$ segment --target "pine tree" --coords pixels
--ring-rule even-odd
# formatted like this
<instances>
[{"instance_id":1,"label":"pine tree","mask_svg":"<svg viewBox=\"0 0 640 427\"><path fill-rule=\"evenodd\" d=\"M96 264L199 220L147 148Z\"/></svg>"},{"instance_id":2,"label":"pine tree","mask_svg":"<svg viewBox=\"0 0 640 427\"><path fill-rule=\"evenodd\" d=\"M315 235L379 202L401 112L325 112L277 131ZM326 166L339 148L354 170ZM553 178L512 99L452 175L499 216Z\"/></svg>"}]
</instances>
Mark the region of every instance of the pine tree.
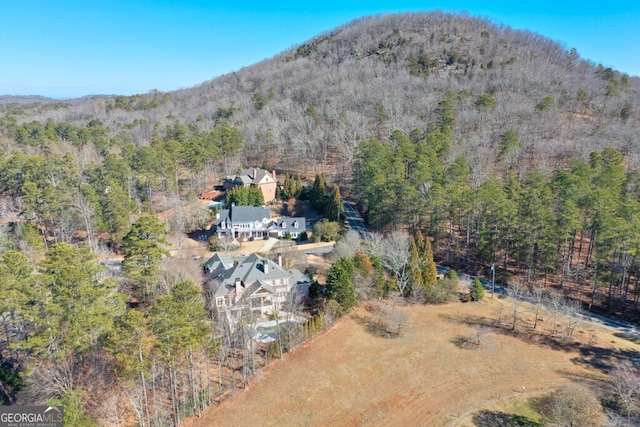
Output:
<instances>
[{"instance_id":1,"label":"pine tree","mask_svg":"<svg viewBox=\"0 0 640 427\"><path fill-rule=\"evenodd\" d=\"M470 294L472 301L481 301L484 296L484 288L482 284L479 279L475 278L472 282L470 290Z\"/></svg>"},{"instance_id":2,"label":"pine tree","mask_svg":"<svg viewBox=\"0 0 640 427\"><path fill-rule=\"evenodd\" d=\"M169 244L166 238L167 232L164 224L159 221L156 216L146 215L141 217L132 225L130 230L124 238L122 248L124 258L122 264L123 273L133 282L138 298L147 299L151 297L155 291L154 287L160 274L160 262L163 256L170 255L165 246Z\"/></svg>"},{"instance_id":3,"label":"pine tree","mask_svg":"<svg viewBox=\"0 0 640 427\"><path fill-rule=\"evenodd\" d=\"M326 197L327 199L328 190L324 173L320 174L316 174L313 186L311 190L310 197L310 202L313 209L320 214L325 214Z\"/></svg>"},{"instance_id":4,"label":"pine tree","mask_svg":"<svg viewBox=\"0 0 640 427\"><path fill-rule=\"evenodd\" d=\"M410 240L410 256L411 278L411 286L407 288L406 293L410 294L412 289L424 288L424 284L422 272L422 263L415 238L412 237Z\"/></svg>"},{"instance_id":5,"label":"pine tree","mask_svg":"<svg viewBox=\"0 0 640 427\"><path fill-rule=\"evenodd\" d=\"M340 221L340 216L344 213L344 208L341 197L339 186L336 183L332 188L331 195L326 203L326 207L325 211L327 219L338 222Z\"/></svg>"},{"instance_id":6,"label":"pine tree","mask_svg":"<svg viewBox=\"0 0 640 427\"><path fill-rule=\"evenodd\" d=\"M428 288L437 285L437 271L433 256L432 246L429 237L423 236L421 232L418 232L417 239L418 250L422 264L422 277L423 285Z\"/></svg>"},{"instance_id":7,"label":"pine tree","mask_svg":"<svg viewBox=\"0 0 640 427\"><path fill-rule=\"evenodd\" d=\"M336 301L341 308L344 314L356 306L357 302L353 280L355 271L355 267L351 258L343 257L337 260L331 267L328 273L326 282L328 298Z\"/></svg>"},{"instance_id":8,"label":"pine tree","mask_svg":"<svg viewBox=\"0 0 640 427\"><path fill-rule=\"evenodd\" d=\"M32 315L38 316L27 320L33 322L33 330L29 339L21 343L19 347L31 349L35 353L49 356L54 359L59 356L76 355L80 356L87 353L98 341L99 336L111 327L114 315L120 314L124 309L124 302L117 290L117 283L103 274L104 268L96 263L96 255L86 246L78 247L63 242L51 246L48 252L48 257L39 263L40 275L33 276L34 298L31 303L41 309Z\"/></svg>"}]
</instances>

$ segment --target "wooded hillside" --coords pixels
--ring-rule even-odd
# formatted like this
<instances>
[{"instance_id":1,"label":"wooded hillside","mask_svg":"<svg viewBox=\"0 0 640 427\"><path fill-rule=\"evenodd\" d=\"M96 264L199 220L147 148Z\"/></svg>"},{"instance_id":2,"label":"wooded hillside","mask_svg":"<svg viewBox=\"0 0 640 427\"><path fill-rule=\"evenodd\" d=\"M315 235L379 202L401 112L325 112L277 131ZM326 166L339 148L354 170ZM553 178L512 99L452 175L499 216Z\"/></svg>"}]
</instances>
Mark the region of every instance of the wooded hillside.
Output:
<instances>
[{"instance_id":1,"label":"wooded hillside","mask_svg":"<svg viewBox=\"0 0 640 427\"><path fill-rule=\"evenodd\" d=\"M509 129L519 137L523 153L534 166L548 171L574 155L586 159L590 153L606 145L621 149L632 165L637 164L640 99L638 94L640 80L582 60L575 51L535 33L519 31L475 17L434 12L370 17L351 22L270 59L189 89L168 93L153 92L143 95L89 98L70 102L39 103L35 106L3 107L4 115L17 110L18 122L41 121L66 122L85 127L93 119L100 120L121 143L148 146L154 136L166 137L166 126L181 122L193 133L211 131L216 120L224 117L241 130L246 142L237 160L241 163L265 163L285 169L300 168L340 172L350 165L357 142L373 137L385 139L396 128L407 133L434 120L438 104L449 90L461 95L456 107L452 157L464 154L474 168L491 168L500 149L500 135Z\"/></svg>"},{"instance_id":2,"label":"wooded hillside","mask_svg":"<svg viewBox=\"0 0 640 427\"><path fill-rule=\"evenodd\" d=\"M117 250L138 211L173 209L176 214L169 222L171 231L180 233L206 224L206 216L185 216L177 207L241 166L256 165L308 176L320 170L352 197L375 230L384 231L399 227L426 231L434 241L437 256L464 268L479 271L501 259L504 271L524 273L529 280L547 280L548 274L558 274L561 284L570 276L596 291L597 264L601 269L600 284L617 285L619 295L638 297L629 285L636 282L637 169L640 164L640 80L583 60L574 51L534 33L519 31L470 16L434 12L370 17L351 22L270 59L200 85L175 92L45 102L38 98L5 98L0 119L0 140L5 156L0 158L0 210L5 217L31 219L48 240L71 241L82 232L92 246L101 240ZM25 239L38 247L38 238L28 226Z\"/></svg>"}]
</instances>

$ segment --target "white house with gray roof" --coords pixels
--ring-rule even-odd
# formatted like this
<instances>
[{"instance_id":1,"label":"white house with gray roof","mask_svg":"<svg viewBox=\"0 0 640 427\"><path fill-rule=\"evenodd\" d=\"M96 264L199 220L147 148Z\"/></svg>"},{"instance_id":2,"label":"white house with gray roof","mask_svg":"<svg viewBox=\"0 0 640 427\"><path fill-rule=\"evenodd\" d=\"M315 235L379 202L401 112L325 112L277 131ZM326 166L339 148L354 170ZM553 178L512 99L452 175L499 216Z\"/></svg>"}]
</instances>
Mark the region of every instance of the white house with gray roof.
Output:
<instances>
[{"instance_id":1,"label":"white house with gray roof","mask_svg":"<svg viewBox=\"0 0 640 427\"><path fill-rule=\"evenodd\" d=\"M228 238L235 239L239 237L247 239L251 238L278 237L290 237L296 240L306 229L306 217L283 217L271 220L270 215L270 211L266 207L240 206L232 206L231 209L224 209L217 212L216 217L215 232L219 238Z\"/></svg>"},{"instance_id":2,"label":"white house with gray roof","mask_svg":"<svg viewBox=\"0 0 640 427\"><path fill-rule=\"evenodd\" d=\"M230 238L234 239L239 237L246 238L262 238L268 235L268 227L271 221L270 216L270 211L266 207L242 206L232 206L231 209L225 209L221 210L216 213L216 233L219 238Z\"/></svg>"},{"instance_id":3,"label":"white house with gray roof","mask_svg":"<svg viewBox=\"0 0 640 427\"><path fill-rule=\"evenodd\" d=\"M276 262L255 254L250 255L244 259L236 260L230 257L216 254L204 264L210 281L212 303L218 311L234 317L239 314L242 309L248 309L261 316L282 310L286 301L294 292L301 296L307 297L311 280L297 269L285 270L282 266L281 255Z\"/></svg>"},{"instance_id":4,"label":"white house with gray roof","mask_svg":"<svg viewBox=\"0 0 640 427\"><path fill-rule=\"evenodd\" d=\"M272 221L268 227L269 237L285 237L289 236L294 239L297 239L306 229L306 217L282 217Z\"/></svg>"}]
</instances>

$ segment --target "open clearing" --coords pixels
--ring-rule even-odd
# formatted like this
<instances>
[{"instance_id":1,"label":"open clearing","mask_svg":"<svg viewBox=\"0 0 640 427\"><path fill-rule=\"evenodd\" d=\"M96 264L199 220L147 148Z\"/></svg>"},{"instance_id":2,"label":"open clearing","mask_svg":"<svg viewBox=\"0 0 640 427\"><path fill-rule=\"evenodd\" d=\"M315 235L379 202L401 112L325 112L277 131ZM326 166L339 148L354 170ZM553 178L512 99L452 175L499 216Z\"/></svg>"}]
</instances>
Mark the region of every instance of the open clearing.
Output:
<instances>
[{"instance_id":1,"label":"open clearing","mask_svg":"<svg viewBox=\"0 0 640 427\"><path fill-rule=\"evenodd\" d=\"M615 336L608 330L584 323L573 334L579 344L559 346L558 341L546 339L548 331L543 335L533 334L524 323L519 324L520 334L516 336L503 329L493 329L483 335L479 347L468 343L475 338L478 324L497 318L497 306L503 304L503 322L509 322L509 302L488 299L483 303L456 303L440 306L410 306L399 308L410 320L401 338L384 338L373 334L366 324L369 313L363 306L339 321L329 330L315 337L282 360L275 361L253 378L248 388L212 407L199 418L191 418L183 424L189 427L220 426L358 426L362 425L421 426L478 426L473 417L481 410L505 411L525 403L528 397L546 393L570 381L601 383L607 369L619 362L618 357L639 357L640 345ZM550 328L550 318L547 314L542 324Z\"/></svg>"}]
</instances>

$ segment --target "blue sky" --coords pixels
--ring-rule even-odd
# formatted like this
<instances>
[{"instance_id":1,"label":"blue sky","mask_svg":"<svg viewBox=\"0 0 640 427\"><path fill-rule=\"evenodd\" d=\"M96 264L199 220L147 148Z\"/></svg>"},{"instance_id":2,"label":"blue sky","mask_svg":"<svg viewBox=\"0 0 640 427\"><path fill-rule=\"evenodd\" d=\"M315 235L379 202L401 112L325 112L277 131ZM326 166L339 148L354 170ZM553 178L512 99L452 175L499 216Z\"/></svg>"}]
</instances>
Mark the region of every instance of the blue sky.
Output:
<instances>
[{"instance_id":1,"label":"blue sky","mask_svg":"<svg viewBox=\"0 0 640 427\"><path fill-rule=\"evenodd\" d=\"M640 76L640 1L593 2L553 1L541 0L537 2L515 1L377 1L348 0L315 2L191 1L94 0L90 1L52 0L0 0L0 95L40 95L58 98L68 98L94 94L124 94L145 93L153 89L169 91L193 86L220 75L248 66L359 17L384 13L433 10L462 11L519 29L530 30L576 49L582 57L631 75Z\"/></svg>"}]
</instances>

